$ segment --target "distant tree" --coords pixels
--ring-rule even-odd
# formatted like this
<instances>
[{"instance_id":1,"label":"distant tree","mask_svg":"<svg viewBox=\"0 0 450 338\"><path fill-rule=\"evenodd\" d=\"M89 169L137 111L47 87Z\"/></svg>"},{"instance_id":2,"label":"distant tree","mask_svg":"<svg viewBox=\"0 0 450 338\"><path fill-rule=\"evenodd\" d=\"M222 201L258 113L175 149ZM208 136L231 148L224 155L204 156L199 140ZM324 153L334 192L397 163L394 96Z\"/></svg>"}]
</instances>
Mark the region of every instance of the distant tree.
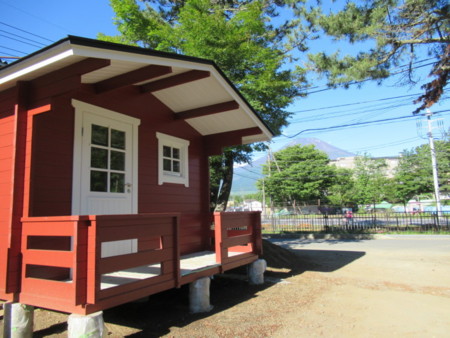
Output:
<instances>
[{"instance_id":1,"label":"distant tree","mask_svg":"<svg viewBox=\"0 0 450 338\"><path fill-rule=\"evenodd\" d=\"M385 159L375 159L366 154L363 156L358 156L355 161L355 170L354 168L355 181L353 191L354 197L358 202L360 204L375 204L380 202L388 196L388 192L386 188L389 183L386 173L387 167Z\"/></svg>"},{"instance_id":2,"label":"distant tree","mask_svg":"<svg viewBox=\"0 0 450 338\"><path fill-rule=\"evenodd\" d=\"M413 149L403 151L394 177L395 191L396 196L401 203L406 203L415 196L427 193L432 193L434 189L431 155L429 144L425 144ZM450 192L450 142L446 141L435 141L435 148L438 167L438 178L441 192Z\"/></svg>"},{"instance_id":3,"label":"distant tree","mask_svg":"<svg viewBox=\"0 0 450 338\"><path fill-rule=\"evenodd\" d=\"M267 18L276 16L276 7L284 2L268 1L156 0L147 1L129 0L109 0L116 15L114 20L120 35L114 36L99 35L100 39L142 46L149 48L213 60L225 73L276 134L280 133L282 127L287 125L287 119L290 114L285 108L301 93L301 85L305 80L301 72L294 73L284 66L291 56L282 42L287 32L282 21L277 27ZM210 160L211 184L211 209L224 210L230 194L234 163L249 163L251 158L250 154L255 149L261 150L265 145L259 144L253 146L248 145L227 149L223 155Z\"/></svg>"},{"instance_id":4,"label":"distant tree","mask_svg":"<svg viewBox=\"0 0 450 338\"><path fill-rule=\"evenodd\" d=\"M345 168L336 168L335 174L335 178L333 180L333 184L329 187L327 195L328 200L331 205L343 207L352 205L357 204L354 193L354 187L355 183L353 177L353 170Z\"/></svg>"},{"instance_id":5,"label":"distant tree","mask_svg":"<svg viewBox=\"0 0 450 338\"><path fill-rule=\"evenodd\" d=\"M290 203L295 207L300 203L305 203L321 199L325 201L328 189L332 185L335 178L335 167L328 165L329 159L325 153L316 149L313 145L304 146L296 145L277 152L273 154L273 158L263 166L263 173L265 176L262 180L258 181L258 186L261 190L264 182L265 193L270 196L273 201Z\"/></svg>"},{"instance_id":6,"label":"distant tree","mask_svg":"<svg viewBox=\"0 0 450 338\"><path fill-rule=\"evenodd\" d=\"M242 203L244 200L244 196L240 195L233 195L229 197L231 198L229 199L232 199L234 201L235 205L238 204Z\"/></svg>"},{"instance_id":7,"label":"distant tree","mask_svg":"<svg viewBox=\"0 0 450 338\"><path fill-rule=\"evenodd\" d=\"M335 41L345 41L352 45L353 49L359 49L358 53L342 55L339 51L329 54L322 52L309 55L312 70L326 76L330 86L348 86L353 83L368 80L375 80L379 82L393 74L398 73L400 66L404 66L402 70L406 83L412 83L417 69L429 65L431 81L423 86L424 93L414 102L422 104L414 111L416 113L432 105L439 100L448 81L450 69L450 6L448 0L372 0L346 1L344 7L340 1L333 1L328 13L324 10L325 4L318 0L317 5L310 8L300 6L297 11L299 30L308 31L311 39L329 36Z\"/></svg>"}]
</instances>

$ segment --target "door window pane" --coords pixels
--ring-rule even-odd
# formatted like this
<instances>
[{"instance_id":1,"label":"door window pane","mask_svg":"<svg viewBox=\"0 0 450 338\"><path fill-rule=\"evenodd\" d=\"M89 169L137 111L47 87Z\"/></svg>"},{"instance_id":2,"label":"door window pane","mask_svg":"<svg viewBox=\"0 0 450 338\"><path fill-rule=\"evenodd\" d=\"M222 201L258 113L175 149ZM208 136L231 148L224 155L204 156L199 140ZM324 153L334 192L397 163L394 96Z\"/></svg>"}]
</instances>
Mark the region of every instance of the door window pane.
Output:
<instances>
[{"instance_id":1,"label":"door window pane","mask_svg":"<svg viewBox=\"0 0 450 338\"><path fill-rule=\"evenodd\" d=\"M111 151L111 156L110 169L115 170L121 170L121 171L125 170L125 152Z\"/></svg>"},{"instance_id":2,"label":"door window pane","mask_svg":"<svg viewBox=\"0 0 450 338\"><path fill-rule=\"evenodd\" d=\"M125 149L125 132L120 131L112 129L111 132L111 146L112 148L121 149Z\"/></svg>"},{"instance_id":3,"label":"door window pane","mask_svg":"<svg viewBox=\"0 0 450 338\"><path fill-rule=\"evenodd\" d=\"M93 124L92 127L91 139L92 143L97 145L108 146L108 128L106 127L100 126Z\"/></svg>"},{"instance_id":4,"label":"door window pane","mask_svg":"<svg viewBox=\"0 0 450 338\"><path fill-rule=\"evenodd\" d=\"M90 170L90 190L93 192L120 193L125 193L126 145L126 132L98 125L91 124L91 154L90 161L91 167L97 170Z\"/></svg>"},{"instance_id":5,"label":"door window pane","mask_svg":"<svg viewBox=\"0 0 450 338\"><path fill-rule=\"evenodd\" d=\"M91 166L92 168L96 168L107 169L108 167L108 150L99 148L93 147L91 149Z\"/></svg>"},{"instance_id":6,"label":"door window pane","mask_svg":"<svg viewBox=\"0 0 450 338\"><path fill-rule=\"evenodd\" d=\"M110 192L120 193L124 193L125 189L124 190L125 183L124 185L125 175L121 173L111 173L110 180Z\"/></svg>"},{"instance_id":7,"label":"door window pane","mask_svg":"<svg viewBox=\"0 0 450 338\"><path fill-rule=\"evenodd\" d=\"M91 171L90 183L91 191L100 192L107 192L107 176L108 176L107 172L97 171Z\"/></svg>"}]
</instances>

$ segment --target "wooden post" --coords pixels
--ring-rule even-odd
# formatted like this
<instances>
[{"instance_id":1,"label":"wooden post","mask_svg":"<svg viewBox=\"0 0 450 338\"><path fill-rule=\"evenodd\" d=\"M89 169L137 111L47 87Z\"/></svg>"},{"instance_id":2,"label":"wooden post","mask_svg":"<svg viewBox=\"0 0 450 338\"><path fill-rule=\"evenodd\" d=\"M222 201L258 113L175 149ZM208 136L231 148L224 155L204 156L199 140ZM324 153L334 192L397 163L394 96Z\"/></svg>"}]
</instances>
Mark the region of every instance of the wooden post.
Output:
<instances>
[{"instance_id":1,"label":"wooden post","mask_svg":"<svg viewBox=\"0 0 450 338\"><path fill-rule=\"evenodd\" d=\"M176 286L179 287L181 286L181 273L180 260L179 227L179 217L174 215L173 220L173 234L174 258L173 262L174 266L174 270L175 280Z\"/></svg>"},{"instance_id":2,"label":"wooden post","mask_svg":"<svg viewBox=\"0 0 450 338\"><path fill-rule=\"evenodd\" d=\"M253 215L253 220L252 224L253 230L254 252L254 253L260 256L262 256L263 252L262 237L261 218L261 213L256 211Z\"/></svg>"},{"instance_id":3,"label":"wooden post","mask_svg":"<svg viewBox=\"0 0 450 338\"><path fill-rule=\"evenodd\" d=\"M6 293L15 293L20 291L21 261L20 255L21 249L22 226L21 219L24 214L24 208L28 206L28 202L29 196L24 196L26 189L27 182L25 182L27 157L32 154L27 153L27 145L28 127L27 109L29 89L28 82L18 82L17 87L16 100L14 115L15 113L14 139L13 170L12 185L13 189L10 216L10 227L9 242L6 283ZM28 215L28 209L26 215Z\"/></svg>"},{"instance_id":4,"label":"wooden post","mask_svg":"<svg viewBox=\"0 0 450 338\"><path fill-rule=\"evenodd\" d=\"M215 242L215 246L216 260L217 263L223 264L223 261L228 258L227 252L227 248L225 247L223 242L226 240L227 236L227 231L226 227L222 223L222 213L220 212L215 212L214 215Z\"/></svg>"},{"instance_id":5,"label":"wooden post","mask_svg":"<svg viewBox=\"0 0 450 338\"><path fill-rule=\"evenodd\" d=\"M98 270L98 261L101 256L101 244L97 243L97 216L90 216L90 225L88 229L87 264L87 285L86 302L92 304L96 304L97 300L97 296L100 289L101 277L97 270Z\"/></svg>"}]
</instances>

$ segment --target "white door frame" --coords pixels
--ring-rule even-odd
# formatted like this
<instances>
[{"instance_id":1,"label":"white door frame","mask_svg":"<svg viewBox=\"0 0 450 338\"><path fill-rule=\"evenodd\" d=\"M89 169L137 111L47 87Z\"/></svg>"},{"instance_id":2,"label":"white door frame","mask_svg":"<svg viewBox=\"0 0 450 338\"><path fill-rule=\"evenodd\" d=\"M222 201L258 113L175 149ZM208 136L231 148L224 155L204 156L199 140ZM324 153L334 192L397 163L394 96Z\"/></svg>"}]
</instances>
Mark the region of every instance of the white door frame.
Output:
<instances>
[{"instance_id":1,"label":"white door frame","mask_svg":"<svg viewBox=\"0 0 450 338\"><path fill-rule=\"evenodd\" d=\"M132 152L126 154L131 157L132 168L131 173L131 182L132 186L131 193L131 213L138 214L138 127L140 124L140 119L135 118L87 103L72 99L72 104L75 109L75 120L73 170L72 199L72 215L79 215L83 213L82 206L82 191L81 187L82 177L83 133L83 124L86 116L92 115L113 120L130 125L132 129Z\"/></svg>"}]
</instances>

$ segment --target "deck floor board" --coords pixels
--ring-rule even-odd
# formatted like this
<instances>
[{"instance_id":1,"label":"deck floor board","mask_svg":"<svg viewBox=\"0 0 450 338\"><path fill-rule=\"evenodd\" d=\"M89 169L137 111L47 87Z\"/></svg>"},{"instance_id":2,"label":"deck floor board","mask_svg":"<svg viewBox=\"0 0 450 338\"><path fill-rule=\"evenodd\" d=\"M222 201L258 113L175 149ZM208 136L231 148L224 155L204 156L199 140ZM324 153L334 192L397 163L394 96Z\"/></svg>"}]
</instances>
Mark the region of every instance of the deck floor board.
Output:
<instances>
[{"instance_id":1,"label":"deck floor board","mask_svg":"<svg viewBox=\"0 0 450 338\"><path fill-rule=\"evenodd\" d=\"M138 281L149 278L155 277L161 274L161 264L154 264L152 265L147 265L102 275L101 282L101 290ZM181 276L185 276L194 273L202 271L219 266L221 264L216 262L216 254L212 251L203 251L181 256L180 262L180 270ZM238 252L230 252L229 256L235 256L241 254Z\"/></svg>"}]
</instances>

